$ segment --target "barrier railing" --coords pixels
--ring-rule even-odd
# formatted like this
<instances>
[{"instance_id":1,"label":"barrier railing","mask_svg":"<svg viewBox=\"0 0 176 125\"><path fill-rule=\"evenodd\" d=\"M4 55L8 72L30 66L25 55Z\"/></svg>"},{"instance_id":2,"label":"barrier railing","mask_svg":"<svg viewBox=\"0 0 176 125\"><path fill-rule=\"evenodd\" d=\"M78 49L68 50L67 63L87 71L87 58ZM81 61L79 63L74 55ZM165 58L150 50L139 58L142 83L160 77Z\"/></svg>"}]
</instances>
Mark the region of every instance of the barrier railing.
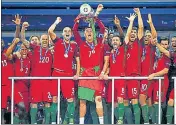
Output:
<instances>
[{"instance_id":1,"label":"barrier railing","mask_svg":"<svg viewBox=\"0 0 176 125\"><path fill-rule=\"evenodd\" d=\"M11 106L11 124L13 124L13 119L14 103L14 80L22 80L26 79L35 80L33 79L38 80L58 80L58 109L57 120L57 124L59 124L60 120L60 81L61 79L65 79L69 80L68 79L72 80L74 78L72 77L10 77L8 78L12 80L12 89ZM148 77L108 77L108 79L112 80L112 115L111 120L112 118L112 124L114 124L114 80L120 80L118 79L129 80L141 80L148 79ZM159 80L159 113L158 120L160 125L161 123L161 117L160 119L161 113L161 109L160 111L161 103L161 80L165 78L162 77L156 77L153 79L158 80ZM82 79L87 80L98 79L98 77L79 77L79 80L84 80ZM175 85L176 83L176 77L173 77L174 81L175 79ZM176 98L176 86L175 88L175 94L174 94ZM175 113L174 113L176 117L176 106L175 107ZM176 124L176 119L175 117L174 123ZM176 101L175 100L175 105L176 105Z\"/></svg>"},{"instance_id":2,"label":"barrier railing","mask_svg":"<svg viewBox=\"0 0 176 125\"><path fill-rule=\"evenodd\" d=\"M174 78L174 124L176 124L176 77L172 77L173 80Z\"/></svg>"}]
</instances>

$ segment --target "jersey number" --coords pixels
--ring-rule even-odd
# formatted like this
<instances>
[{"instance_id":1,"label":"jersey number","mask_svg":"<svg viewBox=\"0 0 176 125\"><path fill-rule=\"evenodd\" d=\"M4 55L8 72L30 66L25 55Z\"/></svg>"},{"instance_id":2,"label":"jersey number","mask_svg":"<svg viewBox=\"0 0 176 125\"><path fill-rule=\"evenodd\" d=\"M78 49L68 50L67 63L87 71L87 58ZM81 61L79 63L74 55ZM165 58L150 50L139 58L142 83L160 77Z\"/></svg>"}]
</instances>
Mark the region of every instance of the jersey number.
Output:
<instances>
[{"instance_id":1,"label":"jersey number","mask_svg":"<svg viewBox=\"0 0 176 125\"><path fill-rule=\"evenodd\" d=\"M137 88L132 88L132 94L135 95L137 94Z\"/></svg>"},{"instance_id":2,"label":"jersey number","mask_svg":"<svg viewBox=\"0 0 176 125\"><path fill-rule=\"evenodd\" d=\"M3 67L7 66L7 61L5 60L2 61L2 65Z\"/></svg>"},{"instance_id":3,"label":"jersey number","mask_svg":"<svg viewBox=\"0 0 176 125\"><path fill-rule=\"evenodd\" d=\"M42 63L48 63L49 61L49 57L43 57L41 61L39 62Z\"/></svg>"}]
</instances>

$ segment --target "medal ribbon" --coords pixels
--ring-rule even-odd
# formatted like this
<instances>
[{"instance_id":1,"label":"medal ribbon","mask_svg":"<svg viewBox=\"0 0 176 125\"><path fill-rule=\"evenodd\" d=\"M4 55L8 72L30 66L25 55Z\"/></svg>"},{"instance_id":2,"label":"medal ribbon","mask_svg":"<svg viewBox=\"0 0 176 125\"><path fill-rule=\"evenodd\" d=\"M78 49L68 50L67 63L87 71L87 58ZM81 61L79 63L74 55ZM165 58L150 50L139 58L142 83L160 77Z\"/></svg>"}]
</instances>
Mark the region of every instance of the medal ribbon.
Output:
<instances>
[{"instance_id":1,"label":"medal ribbon","mask_svg":"<svg viewBox=\"0 0 176 125\"><path fill-rule=\"evenodd\" d=\"M42 47L40 47L40 61L42 61L45 56L46 58L46 55L48 51L48 49L46 50L44 56L42 56Z\"/></svg>"},{"instance_id":2,"label":"medal ribbon","mask_svg":"<svg viewBox=\"0 0 176 125\"><path fill-rule=\"evenodd\" d=\"M70 42L67 48L66 45L67 44L63 41L64 46L65 50L65 54L69 55L68 54L68 53L70 49Z\"/></svg>"},{"instance_id":3,"label":"medal ribbon","mask_svg":"<svg viewBox=\"0 0 176 125\"><path fill-rule=\"evenodd\" d=\"M95 47L93 41L91 44L86 41L86 44L92 49L90 50L94 50Z\"/></svg>"},{"instance_id":4,"label":"medal ribbon","mask_svg":"<svg viewBox=\"0 0 176 125\"><path fill-rule=\"evenodd\" d=\"M113 50L113 54L112 57L114 63L116 61L116 57L119 51L118 50L118 49L115 50L115 54Z\"/></svg>"}]
</instances>

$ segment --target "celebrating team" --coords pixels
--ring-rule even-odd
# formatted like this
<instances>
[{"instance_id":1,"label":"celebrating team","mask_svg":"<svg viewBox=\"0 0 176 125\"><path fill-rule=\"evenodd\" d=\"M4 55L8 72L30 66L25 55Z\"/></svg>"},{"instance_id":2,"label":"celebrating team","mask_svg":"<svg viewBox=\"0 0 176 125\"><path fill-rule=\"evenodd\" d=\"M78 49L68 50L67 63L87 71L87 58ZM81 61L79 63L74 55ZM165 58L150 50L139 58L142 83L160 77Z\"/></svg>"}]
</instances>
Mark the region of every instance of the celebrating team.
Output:
<instances>
[{"instance_id":1,"label":"celebrating team","mask_svg":"<svg viewBox=\"0 0 176 125\"><path fill-rule=\"evenodd\" d=\"M159 84L157 80L153 80L154 77L161 76L165 78L162 81L162 96L162 103L167 102L166 93L169 98L167 104L168 104L166 113L167 119L167 123L172 123L173 114L174 98L173 83L168 77L169 68L172 67L173 71L176 71L176 36L172 37L171 41L172 51L168 50L169 46L169 39L161 39L159 44L157 40L157 33L153 24L151 14L148 14L148 21L151 31L147 29L144 33L144 27L142 17L139 8L134 8L134 14L127 17L129 24L125 38L119 20L116 16L114 22L120 34L109 34L107 29L98 17L98 14L103 10L103 5L99 4L97 8L94 20L98 25L100 29L100 33L103 34L103 37L94 37L95 33L93 28L89 26L85 28L84 33L85 40L82 40L78 30L79 24L81 20L85 20L85 16L78 15L74 21L75 22L73 29L69 27L65 27L62 34L63 38L59 38L54 31L62 20L59 16L48 30L48 34L43 34L40 38L37 36L31 36L28 42L25 37L25 31L29 26L28 22L23 22L20 35L20 27L21 19L18 14L14 17L17 18L13 21L16 25L16 35L10 47L6 50L2 47L1 55L2 59L1 63L2 69L2 105L2 123L5 123L4 118L5 109L7 109L7 97L11 95L11 81L7 78L11 76L23 77L27 76L38 77L65 77L74 76L74 80L78 80L80 76L89 77L97 77L100 79L88 80L79 80L77 88L75 88L75 81L71 80L61 80L61 92L67 103L67 107L62 124L74 124L75 102L78 96L79 102L79 123L84 124L87 108L87 102L95 102L94 112L100 124L109 123L105 116L107 111L105 110L112 101L112 82L108 80L108 76L121 77L129 76L134 77L144 76L148 77L148 80L115 80L114 92L115 96L115 115L118 124L123 124L126 116L125 114L134 116L135 117L127 117L127 123L132 124L132 123L139 124L141 123L141 114L145 123L149 123L149 119L151 118L153 123L158 123L159 97ZM58 92L57 88L58 88L57 80L15 80L14 95L15 110L14 123L28 123L28 121L24 121L29 111L29 101L30 103L30 112L31 124L37 124L38 103L44 102L44 123L49 124L49 123L56 124ZM20 50L13 53L15 47L21 40ZM137 16L138 20L138 28L133 26L134 21ZM76 70L75 72L72 66L74 61L76 65ZM75 41L70 41L73 33ZM130 107L132 104L133 115ZM176 74L175 72L172 72L172 76ZM78 91L76 96L74 90ZM103 101L105 98L106 102Z\"/></svg>"}]
</instances>

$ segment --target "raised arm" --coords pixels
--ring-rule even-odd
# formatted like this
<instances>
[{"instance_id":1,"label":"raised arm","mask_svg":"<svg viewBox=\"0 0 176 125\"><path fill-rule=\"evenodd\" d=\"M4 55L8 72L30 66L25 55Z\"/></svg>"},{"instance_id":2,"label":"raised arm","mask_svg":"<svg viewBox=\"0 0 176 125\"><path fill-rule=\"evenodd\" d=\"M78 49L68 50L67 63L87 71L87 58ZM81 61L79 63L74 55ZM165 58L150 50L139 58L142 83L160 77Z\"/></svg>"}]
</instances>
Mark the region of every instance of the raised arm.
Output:
<instances>
[{"instance_id":1,"label":"raised arm","mask_svg":"<svg viewBox=\"0 0 176 125\"><path fill-rule=\"evenodd\" d=\"M20 17L18 13L16 16L15 14L15 20L12 20L16 25L15 38L20 38L20 27L22 16Z\"/></svg>"},{"instance_id":2,"label":"raised arm","mask_svg":"<svg viewBox=\"0 0 176 125\"><path fill-rule=\"evenodd\" d=\"M30 41L26 40L25 35L25 31L27 30L27 26L28 28L29 26L28 22L24 22L22 25L21 32L21 40L26 47L29 48L29 42Z\"/></svg>"},{"instance_id":3,"label":"raised arm","mask_svg":"<svg viewBox=\"0 0 176 125\"><path fill-rule=\"evenodd\" d=\"M148 14L148 18L147 22L148 22L150 26L153 39L157 37L157 33L155 28L153 24L151 14Z\"/></svg>"},{"instance_id":4,"label":"raised arm","mask_svg":"<svg viewBox=\"0 0 176 125\"><path fill-rule=\"evenodd\" d=\"M166 56L170 58L171 56L169 51L164 48L158 43L156 38L154 39L153 39L151 43L153 44L151 45L156 45L160 51L161 52L165 54Z\"/></svg>"},{"instance_id":5,"label":"raised arm","mask_svg":"<svg viewBox=\"0 0 176 125\"><path fill-rule=\"evenodd\" d=\"M56 27L62 20L60 17L57 17L56 21L52 24L48 30L48 33L52 41L53 41L53 43L56 38L56 33L55 35L54 31Z\"/></svg>"},{"instance_id":6,"label":"raised arm","mask_svg":"<svg viewBox=\"0 0 176 125\"><path fill-rule=\"evenodd\" d=\"M144 35L144 27L142 18L141 13L139 9L140 8L134 8L134 12L137 14L138 18L138 39L140 40Z\"/></svg>"},{"instance_id":7,"label":"raised arm","mask_svg":"<svg viewBox=\"0 0 176 125\"><path fill-rule=\"evenodd\" d=\"M120 36L120 38L124 38L124 34L122 28L120 24L120 19L119 21L118 16L117 18L115 14L114 23L116 26Z\"/></svg>"},{"instance_id":8,"label":"raised arm","mask_svg":"<svg viewBox=\"0 0 176 125\"><path fill-rule=\"evenodd\" d=\"M10 56L12 53L17 44L20 40L19 38L14 38L11 45L9 47L6 52L7 53L5 53L8 58L12 58Z\"/></svg>"},{"instance_id":9,"label":"raised arm","mask_svg":"<svg viewBox=\"0 0 176 125\"><path fill-rule=\"evenodd\" d=\"M132 29L134 20L136 16L134 13L129 17L126 17L129 21L130 22L128 27L127 32L125 38L125 42L127 45L130 40L130 36Z\"/></svg>"},{"instance_id":10,"label":"raised arm","mask_svg":"<svg viewBox=\"0 0 176 125\"><path fill-rule=\"evenodd\" d=\"M102 4L99 4L96 10L95 15L95 19L100 29L100 33L103 34L104 34L105 30L105 27L101 20L97 18L100 13L103 9L104 8Z\"/></svg>"},{"instance_id":11,"label":"raised arm","mask_svg":"<svg viewBox=\"0 0 176 125\"><path fill-rule=\"evenodd\" d=\"M74 38L76 42L78 45L79 46L82 41L81 35L80 34L78 30L80 19L82 18L81 15L78 15L74 21L75 22L72 30L73 30L73 32Z\"/></svg>"}]
</instances>

